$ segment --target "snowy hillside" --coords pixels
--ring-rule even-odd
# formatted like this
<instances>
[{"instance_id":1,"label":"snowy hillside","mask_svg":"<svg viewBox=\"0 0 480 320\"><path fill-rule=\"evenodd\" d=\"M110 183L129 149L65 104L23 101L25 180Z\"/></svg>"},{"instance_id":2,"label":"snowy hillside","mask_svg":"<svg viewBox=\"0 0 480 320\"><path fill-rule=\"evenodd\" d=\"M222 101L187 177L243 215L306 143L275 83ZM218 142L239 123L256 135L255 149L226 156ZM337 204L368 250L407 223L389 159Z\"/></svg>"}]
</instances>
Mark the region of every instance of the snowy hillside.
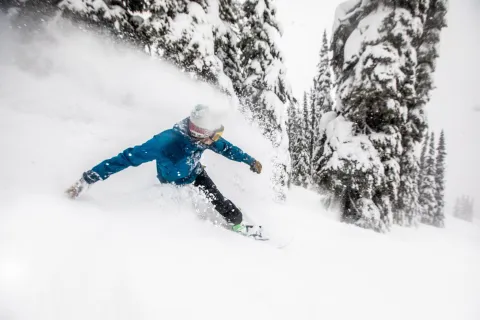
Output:
<instances>
[{"instance_id":1,"label":"snowy hillside","mask_svg":"<svg viewBox=\"0 0 480 320\"><path fill-rule=\"evenodd\" d=\"M11 31L0 16L0 220L0 320L149 319L390 319L473 319L480 319L480 227L450 218L445 230L423 226L416 230L395 228L391 234L383 235L340 223L334 213L322 211L317 194L293 188L286 205L272 202L268 160L273 149L255 128L249 126L225 99L206 86L195 83L171 67L66 26L59 31L53 25L48 34L29 39ZM158 184L153 163L129 169L93 186L85 196L77 201L68 200L62 192L86 169L130 146L141 143L185 117L192 106L200 102L209 104L225 113L225 137L264 163L265 173L259 176L250 172L246 166L207 152L203 163L220 189L248 214L280 238L294 236L293 243L282 249L241 237L214 225L215 214L195 211L210 210L189 188L178 189Z\"/></svg>"}]
</instances>

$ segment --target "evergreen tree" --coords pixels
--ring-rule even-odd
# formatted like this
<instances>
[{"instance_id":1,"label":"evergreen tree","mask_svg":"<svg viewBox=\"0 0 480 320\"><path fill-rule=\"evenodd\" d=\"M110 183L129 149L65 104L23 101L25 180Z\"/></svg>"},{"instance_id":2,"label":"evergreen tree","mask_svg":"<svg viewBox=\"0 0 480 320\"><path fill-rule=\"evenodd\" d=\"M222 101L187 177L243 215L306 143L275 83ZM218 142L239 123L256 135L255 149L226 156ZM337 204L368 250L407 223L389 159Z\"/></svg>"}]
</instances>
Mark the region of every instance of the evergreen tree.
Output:
<instances>
[{"instance_id":1,"label":"evergreen tree","mask_svg":"<svg viewBox=\"0 0 480 320\"><path fill-rule=\"evenodd\" d=\"M28 18L29 19L38 20L43 19L47 16L53 16L58 9L57 4L60 1L56 0L31 0L27 1L23 0L8 0L6 1L0 1L0 11L7 13L16 15L17 17L22 16L27 19L22 19L22 22L28 22ZM28 23L24 23L23 27L28 27Z\"/></svg>"},{"instance_id":2,"label":"evergreen tree","mask_svg":"<svg viewBox=\"0 0 480 320\"><path fill-rule=\"evenodd\" d=\"M240 51L238 45L239 39L238 35L239 29L239 22L241 15L241 11L236 1L234 0L219 0L219 16L222 22L214 28L215 46L215 53L222 63L225 75L231 80L234 89L237 94L240 93L242 86L243 79L240 64Z\"/></svg>"},{"instance_id":3,"label":"evergreen tree","mask_svg":"<svg viewBox=\"0 0 480 320\"><path fill-rule=\"evenodd\" d=\"M162 0L156 1L149 8L150 17L148 19L148 26L151 26L145 31L149 40L148 52L153 56L157 56L161 58L165 57L165 51L168 50L166 43L167 37L168 34L173 31L173 22L176 17L182 10L177 1L171 0Z\"/></svg>"},{"instance_id":4,"label":"evergreen tree","mask_svg":"<svg viewBox=\"0 0 480 320\"><path fill-rule=\"evenodd\" d=\"M417 182L421 171L419 161L415 153L418 144L421 140L421 130L413 129L416 126L415 121L424 118L414 119L418 114L409 109L407 116L407 122L401 126L401 134L402 152L400 158L400 170L401 174L397 200L394 209L394 222L399 225L404 226L414 226L418 225L421 213L421 208L419 200L420 193ZM420 127L423 127L423 121L418 121ZM409 108L412 104L408 104Z\"/></svg>"},{"instance_id":5,"label":"evergreen tree","mask_svg":"<svg viewBox=\"0 0 480 320\"><path fill-rule=\"evenodd\" d=\"M166 59L173 62L183 70L201 79L217 86L222 90L234 95L232 83L228 79L223 72L223 66L221 61L215 54L215 43L214 30L218 30L218 26L211 20L210 14L218 14L218 7L209 6L207 0L176 0L174 4L172 12L175 13L173 20L168 20L168 28L165 37L165 44L163 56Z\"/></svg>"},{"instance_id":6,"label":"evergreen tree","mask_svg":"<svg viewBox=\"0 0 480 320\"><path fill-rule=\"evenodd\" d=\"M288 125L289 147L289 151L291 159L291 167L290 182L296 185L299 185L298 176L299 178L297 163L298 165L298 159L300 152L300 146L298 137L301 133L301 125L299 122L301 119L298 114L299 114L298 108L296 104L292 101L288 109Z\"/></svg>"},{"instance_id":7,"label":"evergreen tree","mask_svg":"<svg viewBox=\"0 0 480 320\"><path fill-rule=\"evenodd\" d=\"M473 222L474 214L474 200L473 198L469 198L468 207L467 205L467 210L468 218L470 222Z\"/></svg>"},{"instance_id":8,"label":"evergreen tree","mask_svg":"<svg viewBox=\"0 0 480 320\"><path fill-rule=\"evenodd\" d=\"M316 114L317 116L315 121L317 122L315 126L318 127L318 122L322 115L333 110L333 101L331 95L332 85L333 87L330 63L328 38L327 35L326 30L324 30L322 41L322 45L319 56L319 62L317 65L317 73L314 79L314 83L313 90L314 94L312 99L315 106Z\"/></svg>"},{"instance_id":9,"label":"evergreen tree","mask_svg":"<svg viewBox=\"0 0 480 320\"><path fill-rule=\"evenodd\" d=\"M468 200L467 211L467 215L469 220L467 221L473 222L474 214L474 199L469 197L468 196L469 202Z\"/></svg>"},{"instance_id":10,"label":"evergreen tree","mask_svg":"<svg viewBox=\"0 0 480 320\"><path fill-rule=\"evenodd\" d=\"M317 68L317 73L314 79L314 84L312 94L312 134L311 171L312 181L315 185L319 185L319 166L320 158L323 153L325 139L320 129L320 121L324 115L333 110L333 101L331 96L332 86L332 79L330 67L330 63L328 41L327 35L325 29L322 40L322 47L320 51L320 59Z\"/></svg>"},{"instance_id":11,"label":"evergreen tree","mask_svg":"<svg viewBox=\"0 0 480 320\"><path fill-rule=\"evenodd\" d=\"M304 173L304 177L302 185L306 188L310 185L311 179L311 164L312 144L314 115L313 113L311 99L312 95L308 96L307 92L304 92L303 103L303 109L302 130L300 138L302 139L302 161L302 172Z\"/></svg>"},{"instance_id":12,"label":"evergreen tree","mask_svg":"<svg viewBox=\"0 0 480 320\"><path fill-rule=\"evenodd\" d=\"M416 50L413 42L421 33L417 21L417 8L409 2L401 2L365 1L354 7L347 14L350 19L341 19L341 26L336 26L333 38L334 70L338 83L336 108L339 114L337 124L345 129L327 130L330 135L326 140L326 158L322 162L326 164L319 173L320 183L324 187L334 181L342 198L344 220L366 228L382 231L388 230L393 222L393 206L398 202L398 191L400 184L400 158L402 154L402 138L401 131L405 121L408 105L415 97L415 82ZM347 43L349 50L344 50Z\"/></svg>"},{"instance_id":13,"label":"evergreen tree","mask_svg":"<svg viewBox=\"0 0 480 320\"><path fill-rule=\"evenodd\" d=\"M415 89L417 94L416 109L421 119L417 121L426 128L426 123L423 112L423 107L430 101L430 94L434 87L433 75L436 67L436 61L439 56L439 50L440 36L442 29L447 26L446 17L448 6L448 0L429 0L426 15L422 21L424 25L422 36L416 43L418 55L418 62L416 68L416 84ZM421 127L418 129L421 131Z\"/></svg>"},{"instance_id":14,"label":"evergreen tree","mask_svg":"<svg viewBox=\"0 0 480 320\"><path fill-rule=\"evenodd\" d=\"M399 225L404 226L418 226L421 218L422 207L420 201L420 192L419 187L424 175L425 160L428 144L428 131L424 140L420 160L417 157L415 152L418 144L412 138L405 129L412 128L412 122L402 127L402 138L403 150L400 163L401 167L401 178L400 182L398 200L396 204L394 215L394 222Z\"/></svg>"},{"instance_id":15,"label":"evergreen tree","mask_svg":"<svg viewBox=\"0 0 480 320\"><path fill-rule=\"evenodd\" d=\"M423 141L422 148L419 165L420 169L419 179L418 180L419 184L421 183L425 170L425 161L428 149L429 138L430 136L427 131L427 133L424 137Z\"/></svg>"},{"instance_id":16,"label":"evergreen tree","mask_svg":"<svg viewBox=\"0 0 480 320\"><path fill-rule=\"evenodd\" d=\"M471 222L473 221L474 211L474 200L468 196L464 196L457 198L454 209L454 216L461 219L466 221Z\"/></svg>"},{"instance_id":17,"label":"evergreen tree","mask_svg":"<svg viewBox=\"0 0 480 320\"><path fill-rule=\"evenodd\" d=\"M113 39L142 47L144 38L137 37L135 24L133 23L134 17L125 5L125 1L114 1L110 2L90 0L79 1L57 0L13 0L15 1L0 2L0 9L8 10L12 9L17 13L12 22L12 23L21 25L22 29L31 30L35 30L49 19L57 15L60 15L73 21L81 22L84 28L109 36Z\"/></svg>"},{"instance_id":18,"label":"evergreen tree","mask_svg":"<svg viewBox=\"0 0 480 320\"><path fill-rule=\"evenodd\" d=\"M149 6L150 1L146 0L124 0L125 4L129 11L134 12L142 12L147 10ZM111 1L109 2L113 2L115 1Z\"/></svg>"},{"instance_id":19,"label":"evergreen tree","mask_svg":"<svg viewBox=\"0 0 480 320\"><path fill-rule=\"evenodd\" d=\"M439 141L437 149L436 166L435 178L436 188L435 193L436 205L436 211L434 215L433 224L438 227L444 227L444 223L445 215L444 211L445 203L444 199L445 187L445 170L446 148L444 131L442 130Z\"/></svg>"},{"instance_id":20,"label":"evergreen tree","mask_svg":"<svg viewBox=\"0 0 480 320\"><path fill-rule=\"evenodd\" d=\"M306 92L304 92L303 103L303 108L300 114L301 117L298 122L298 126L300 129L295 139L297 140L298 148L298 153L297 162L295 165L298 174L297 179L298 185L307 188L310 182L310 164L309 149L310 135L309 137L310 129L310 125L308 109L309 102L308 101L308 97Z\"/></svg>"},{"instance_id":21,"label":"evergreen tree","mask_svg":"<svg viewBox=\"0 0 480 320\"><path fill-rule=\"evenodd\" d=\"M407 104L408 108L407 121L401 126L402 142L402 152L400 164L402 173L398 199L395 209L395 222L401 225L416 225L419 218L419 214L421 210L418 197L419 193L417 180L421 170L415 153L418 146L427 127L427 121L424 113L424 109L430 98L430 92L434 88L433 81L433 74L435 70L435 61L438 57L438 47L440 39L440 32L446 25L445 18L447 10L447 0L424 0L422 1L416 1L416 15L422 24L423 30L420 37L415 37L413 43L416 49L417 55L417 63L415 69L415 87L416 97ZM414 5L415 1L411 3Z\"/></svg>"},{"instance_id":22,"label":"evergreen tree","mask_svg":"<svg viewBox=\"0 0 480 320\"><path fill-rule=\"evenodd\" d=\"M286 111L285 106L289 104L292 99L291 90L286 78L286 69L283 63L283 58L276 39L282 34L276 20L276 10L271 0L246 0L243 5L245 20L242 26L242 38L239 44L241 52L241 66L244 72L244 80L240 94L241 103L254 121L258 123L264 134L272 143L277 152L273 160L275 170L273 181L278 200L285 200L288 175L288 169L286 164L288 160L288 138L286 130L285 115Z\"/></svg>"},{"instance_id":23,"label":"evergreen tree","mask_svg":"<svg viewBox=\"0 0 480 320\"><path fill-rule=\"evenodd\" d=\"M421 185L420 194L420 203L422 207L421 216L421 222L423 223L432 225L434 221L434 217L437 210L437 205L435 196L436 194L436 182L435 175L436 171L435 158L435 139L433 132L430 137L428 151L425 158L425 164L423 180Z\"/></svg>"},{"instance_id":24,"label":"evergreen tree","mask_svg":"<svg viewBox=\"0 0 480 320\"><path fill-rule=\"evenodd\" d=\"M453 211L453 215L456 217L460 217L461 205L460 198L457 197L455 203Z\"/></svg>"},{"instance_id":25,"label":"evergreen tree","mask_svg":"<svg viewBox=\"0 0 480 320\"><path fill-rule=\"evenodd\" d=\"M313 85L313 87L310 89L308 106L309 114L309 132L308 132L310 140L308 142L309 167L309 181L308 188L313 188L313 158L315 150L315 139L318 138L318 134L315 133L315 130L318 130L319 123L318 112L315 108L315 104L316 96ZM315 86L315 78L314 80L314 84Z\"/></svg>"}]
</instances>

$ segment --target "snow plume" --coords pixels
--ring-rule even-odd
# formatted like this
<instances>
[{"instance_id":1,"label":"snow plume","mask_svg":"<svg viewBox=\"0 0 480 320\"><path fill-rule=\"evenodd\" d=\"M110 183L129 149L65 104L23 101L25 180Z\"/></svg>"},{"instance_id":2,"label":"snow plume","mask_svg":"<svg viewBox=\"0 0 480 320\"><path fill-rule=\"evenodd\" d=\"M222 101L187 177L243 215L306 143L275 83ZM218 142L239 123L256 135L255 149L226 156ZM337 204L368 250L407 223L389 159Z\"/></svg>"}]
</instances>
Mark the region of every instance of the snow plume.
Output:
<instances>
[{"instance_id":1,"label":"snow plume","mask_svg":"<svg viewBox=\"0 0 480 320\"><path fill-rule=\"evenodd\" d=\"M158 184L153 163L124 171L92 186L84 198L72 203L63 197L64 190L96 163L130 146L141 143L186 117L196 103L206 104L224 115L225 137L265 164L262 175L253 174L245 164L236 163L207 151L202 162L222 192L246 212L260 211L254 218L260 223L274 215L281 220L282 210L271 202L270 175L273 169L267 160L273 151L270 142L264 139L259 131L247 124L225 96L204 83L195 82L172 66L131 50L108 39L91 35L61 20L34 27L35 36L10 27L6 18L0 15L0 146L3 151L0 173L0 319L125 319L192 318L198 315L217 319L231 311L231 299L239 301L250 292L250 287L223 281L238 273L228 267L222 271L219 266L226 264L252 271L248 259L238 262L235 255L228 255L212 264L209 260L218 253L230 250L229 245L222 245L216 235L232 237L230 243L242 243L246 240L199 219L221 220L193 189ZM236 249L237 254L246 253L256 246L248 240L243 249ZM224 279L215 282L210 295L204 295L213 278ZM210 299L223 306L213 312ZM230 288L236 291L223 297L221 293ZM195 233L201 241L188 241ZM274 251L267 259L276 260ZM276 277L266 281L275 285ZM192 243L199 246L191 252ZM261 246L256 253L262 257Z\"/></svg>"},{"instance_id":2,"label":"snow plume","mask_svg":"<svg viewBox=\"0 0 480 320\"><path fill-rule=\"evenodd\" d=\"M232 141L261 161L269 157L272 149L260 133L246 123L227 97L206 84L192 80L172 66L136 52L107 39L93 36L73 27L69 22L61 20L43 25L43 31L37 31L36 38L8 28L6 20L2 18L0 57L0 92L2 96L1 110L4 118L13 112L28 115L28 123L35 122L35 117L62 120L62 126L53 128L48 137L42 132L32 141L42 138L41 144L54 148L59 154L43 159L42 163L58 170L48 173L48 169L38 173L45 181L44 188L62 188L103 158L112 156L132 144L138 144L147 140L153 135L172 126L189 115L192 108L198 103L209 105L221 118L225 126L225 138L236 136ZM12 173L4 172L3 181L12 188L20 187L20 180ZM71 128L62 128L70 122L75 123L74 130L78 131L73 141L59 140ZM252 190L268 189L268 178L261 176L266 186L256 180ZM239 171L231 170L232 179L240 172L244 172L245 168L237 167ZM5 165L13 165L17 160L7 157ZM64 143L71 145L67 154L63 147ZM273 168L265 164L266 176ZM68 166L55 165L59 162L69 162ZM219 159L219 168L226 164ZM207 155L206 165L211 160ZM50 186L53 181L59 185Z\"/></svg>"},{"instance_id":3,"label":"snow plume","mask_svg":"<svg viewBox=\"0 0 480 320\"><path fill-rule=\"evenodd\" d=\"M231 79L224 73L222 56L217 56L218 51L217 44L218 40L225 34L228 23L220 19L219 4L217 0L190 1L115 1L93 0L56 0L42 1L34 0L9 3L6 7L16 11L21 16L38 17L40 12L45 15L60 15L74 21L82 21L85 29L94 29L98 32L109 35L118 39L122 42L128 42L145 51L149 54L171 62L192 76L212 84L231 95L235 95ZM222 10L225 4L230 9L231 4L222 2Z\"/></svg>"},{"instance_id":4,"label":"snow plume","mask_svg":"<svg viewBox=\"0 0 480 320\"><path fill-rule=\"evenodd\" d=\"M285 122L285 105L291 96L284 65L278 43L281 29L275 18L276 8L269 0L255 1L253 10L244 14L252 14L254 32L249 29L237 30L242 24L240 20L244 13L239 4L233 1L204 0L198 1L167 1L145 2L122 1L106 2L99 0L64 0L57 3L49 3L50 11L74 21L82 21L84 26L111 35L123 42L128 42L162 60L167 60L195 78L214 85L235 99L239 97L254 96L256 100L248 105L248 109L266 109L267 117L253 111L253 119L261 127L269 126L266 134L277 149L277 154L272 161L276 164L272 167L278 173L273 181L273 188L278 189L277 198L285 199L285 189L288 183L289 158ZM253 46L249 43L244 49L251 50L255 47L266 54L256 53L248 57L243 57L237 38L250 38L257 37L258 43ZM261 75L250 76L248 67L239 65L242 60L256 64L261 63ZM40 2L30 6L20 5L20 16L43 7ZM247 93L245 88L259 86L254 94ZM249 103L243 99L241 109ZM258 60L259 55L265 58ZM259 27L257 19L261 22Z\"/></svg>"}]
</instances>

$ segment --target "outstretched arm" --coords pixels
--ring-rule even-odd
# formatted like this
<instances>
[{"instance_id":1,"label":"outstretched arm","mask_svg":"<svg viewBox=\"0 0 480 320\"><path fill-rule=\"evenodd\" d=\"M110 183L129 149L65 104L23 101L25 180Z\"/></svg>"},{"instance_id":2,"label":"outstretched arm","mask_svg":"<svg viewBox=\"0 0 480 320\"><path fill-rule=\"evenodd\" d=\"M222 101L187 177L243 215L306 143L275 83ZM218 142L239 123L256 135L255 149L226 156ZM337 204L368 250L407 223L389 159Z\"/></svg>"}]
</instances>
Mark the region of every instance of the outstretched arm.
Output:
<instances>
[{"instance_id":1,"label":"outstretched arm","mask_svg":"<svg viewBox=\"0 0 480 320\"><path fill-rule=\"evenodd\" d=\"M76 182L69 188L65 192L70 198L74 199L78 197L87 190L90 185L100 180L105 180L111 175L131 166L138 166L143 163L151 161L158 157L166 144L170 143L170 139L164 135L160 134L154 137L143 144L132 148L128 148L114 157L103 161L88 171L83 173L82 178Z\"/></svg>"},{"instance_id":2,"label":"outstretched arm","mask_svg":"<svg viewBox=\"0 0 480 320\"><path fill-rule=\"evenodd\" d=\"M135 147L129 148L120 153L116 156L103 161L88 171L83 174L83 178L89 185L100 180L105 180L111 175L123 170L131 166L138 166L143 163L151 161L157 158L164 142L160 137L160 135L157 135L143 144Z\"/></svg>"},{"instance_id":3,"label":"outstretched arm","mask_svg":"<svg viewBox=\"0 0 480 320\"><path fill-rule=\"evenodd\" d=\"M255 161L255 159L249 155L239 148L235 146L223 138L220 138L219 140L213 143L208 148L217 153L222 155L231 160L245 163L251 166Z\"/></svg>"}]
</instances>

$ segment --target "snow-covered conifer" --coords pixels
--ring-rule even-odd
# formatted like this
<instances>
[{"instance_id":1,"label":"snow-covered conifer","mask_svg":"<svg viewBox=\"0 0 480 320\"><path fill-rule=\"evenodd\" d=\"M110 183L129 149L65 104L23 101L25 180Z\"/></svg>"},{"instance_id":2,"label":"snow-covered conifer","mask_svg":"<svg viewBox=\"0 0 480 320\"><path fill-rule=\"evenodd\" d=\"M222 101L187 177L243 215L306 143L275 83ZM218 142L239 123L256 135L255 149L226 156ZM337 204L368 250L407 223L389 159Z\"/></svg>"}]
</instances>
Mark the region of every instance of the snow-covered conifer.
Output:
<instances>
[{"instance_id":1,"label":"snow-covered conifer","mask_svg":"<svg viewBox=\"0 0 480 320\"><path fill-rule=\"evenodd\" d=\"M286 107L292 99L291 90L286 78L286 68L283 62L283 57L279 47L278 40L282 33L276 18L276 9L271 0L247 0L243 3L244 19L239 46L241 50L241 64L244 74L243 86L240 92L241 103L251 114L254 121L258 123L264 134L272 143L277 152L273 160L275 171L273 179L278 199L284 199L288 168L286 164L288 160L288 138L286 130Z\"/></svg>"},{"instance_id":2,"label":"snow-covered conifer","mask_svg":"<svg viewBox=\"0 0 480 320\"><path fill-rule=\"evenodd\" d=\"M303 108L302 131L301 135L298 139L302 139L302 144L301 149L303 153L302 159L303 159L302 165L304 166L305 180L302 184L305 188L310 184L311 170L311 161L312 147L313 127L314 117L312 107L312 94L308 95L307 92L304 92L303 103Z\"/></svg>"},{"instance_id":3,"label":"snow-covered conifer","mask_svg":"<svg viewBox=\"0 0 480 320\"><path fill-rule=\"evenodd\" d=\"M428 151L425 158L425 163L424 174L422 180L420 191L420 203L422 207L421 216L421 222L423 223L432 225L434 220L434 216L436 212L437 208L437 204L435 196L436 192L436 182L435 175L436 171L435 158L435 138L433 132L429 140L429 144Z\"/></svg>"},{"instance_id":4,"label":"snow-covered conifer","mask_svg":"<svg viewBox=\"0 0 480 320\"><path fill-rule=\"evenodd\" d=\"M299 113L298 108L296 102L292 101L288 109L288 124L289 150L291 160L291 164L290 183L297 185L299 184L298 179L298 170L297 166L298 162L298 157L300 152L299 147L300 146L298 137L301 130L301 126L299 122L301 119L298 114Z\"/></svg>"},{"instance_id":5,"label":"snow-covered conifer","mask_svg":"<svg viewBox=\"0 0 480 320\"><path fill-rule=\"evenodd\" d=\"M398 199L398 190L400 183L401 129L405 121L408 104L414 97L416 54L414 39L421 33L413 10L407 2L398 3L371 1L360 1L348 10L343 18L337 19L334 29L333 42L334 58L333 62L334 70L338 83L336 108L342 123L348 124L348 136L338 130L328 130L325 149L329 149L323 156L329 158L319 173L321 182L329 173L333 179L343 182L337 184L342 198L344 219L361 226L379 231L388 231L393 220L393 207ZM342 135L350 138L346 139L334 139Z\"/></svg>"},{"instance_id":6,"label":"snow-covered conifer","mask_svg":"<svg viewBox=\"0 0 480 320\"><path fill-rule=\"evenodd\" d=\"M334 202L340 201L343 206L343 221L354 223L359 226L380 231L385 229L380 212L374 201L376 190L381 184L383 177L383 167L377 151L370 140L364 135L356 135L357 125L333 111L324 115L321 121L321 130L325 132L324 152L320 159L319 184L321 191L331 193Z\"/></svg>"},{"instance_id":7,"label":"snow-covered conifer","mask_svg":"<svg viewBox=\"0 0 480 320\"><path fill-rule=\"evenodd\" d=\"M473 221L474 211L474 201L471 197L467 196L463 196L458 198L457 197L454 209L454 216L458 218L466 221L471 222Z\"/></svg>"},{"instance_id":8,"label":"snow-covered conifer","mask_svg":"<svg viewBox=\"0 0 480 320\"><path fill-rule=\"evenodd\" d=\"M125 0L123 1L127 7L129 11L134 12L142 12L147 10L149 6L151 1L147 0ZM110 2L114 2L112 1L110 0Z\"/></svg>"},{"instance_id":9,"label":"snow-covered conifer","mask_svg":"<svg viewBox=\"0 0 480 320\"><path fill-rule=\"evenodd\" d=\"M294 165L297 169L297 179L298 185L307 188L310 182L310 155L309 151L310 135L310 123L308 108L309 104L308 97L306 92L304 92L303 103L303 107L302 111L299 115L301 117L298 122L300 131L299 129L297 136L293 138L297 140L298 148L298 152L297 163Z\"/></svg>"},{"instance_id":10,"label":"snow-covered conifer","mask_svg":"<svg viewBox=\"0 0 480 320\"><path fill-rule=\"evenodd\" d=\"M316 118L316 127L318 127L318 122L322 115L333 110L333 101L331 95L332 85L333 87L330 63L329 52L329 47L327 34L325 29L322 39L322 45L319 56L319 61L317 65L317 71L316 75L314 79L314 86L313 88L314 96L313 100L315 107L317 117Z\"/></svg>"},{"instance_id":11,"label":"snow-covered conifer","mask_svg":"<svg viewBox=\"0 0 480 320\"><path fill-rule=\"evenodd\" d=\"M446 152L445 135L443 130L442 130L438 144L437 150L435 179L436 185L435 195L436 203L436 209L433 220L433 224L438 227L444 227L444 223L445 215L444 211L445 203L444 197L445 189L445 168Z\"/></svg>"},{"instance_id":12,"label":"snow-covered conifer","mask_svg":"<svg viewBox=\"0 0 480 320\"><path fill-rule=\"evenodd\" d=\"M6 12L10 17L15 16L15 18L22 16L25 18L37 20L43 19L47 16L52 16L59 9L56 5L58 2L58 0L15 0L11 1L0 1L0 12ZM30 22L25 19L21 19L23 23ZM24 24L23 27L28 27L28 24Z\"/></svg>"},{"instance_id":13,"label":"snow-covered conifer","mask_svg":"<svg viewBox=\"0 0 480 320\"><path fill-rule=\"evenodd\" d=\"M425 171L425 160L427 155L429 140L430 136L428 132L424 135L421 153L419 164L420 170L419 178L418 182L420 183L422 181L422 177Z\"/></svg>"},{"instance_id":14,"label":"snow-covered conifer","mask_svg":"<svg viewBox=\"0 0 480 320\"><path fill-rule=\"evenodd\" d=\"M132 20L133 16L129 10L129 6L125 6L125 1L80 0L31 0L23 1L0 1L0 8L15 14L11 16L11 23L21 25L21 29L28 30L31 28L35 30L42 24L50 18L58 15L76 22L81 22L84 29L89 29L96 32L110 36L115 40L118 40L142 47L144 38L139 37L136 33L136 27Z\"/></svg>"},{"instance_id":15,"label":"snow-covered conifer","mask_svg":"<svg viewBox=\"0 0 480 320\"><path fill-rule=\"evenodd\" d=\"M329 53L328 39L327 36L326 31L324 31L320 53L320 58L317 67L317 73L314 79L314 84L312 92L312 108L312 142L311 169L312 183L318 186L319 180L318 174L320 157L322 156L324 147L323 145L325 141L323 133L320 129L320 122L323 116L328 112L332 111L333 107L333 101L331 95L333 85L332 80Z\"/></svg>"},{"instance_id":16,"label":"snow-covered conifer","mask_svg":"<svg viewBox=\"0 0 480 320\"><path fill-rule=\"evenodd\" d=\"M219 0L219 16L220 20L214 30L215 44L215 53L222 63L223 67L223 71L227 77L231 80L236 94L240 93L242 86L243 79L240 64L240 53L238 45L239 39L238 35L239 29L239 20L241 17L241 10L236 0Z\"/></svg>"},{"instance_id":17,"label":"snow-covered conifer","mask_svg":"<svg viewBox=\"0 0 480 320\"><path fill-rule=\"evenodd\" d=\"M416 45L417 49L418 62L416 68L416 83L415 87L417 95L417 110L419 107L423 107L430 101L430 94L434 87L433 75L436 68L436 61L439 56L439 50L440 36L442 29L447 26L446 17L448 6L448 0L429 0L426 15L423 21L423 33ZM423 117L423 111L420 109L421 114L418 115ZM426 121L423 119L418 119L423 123Z\"/></svg>"},{"instance_id":18,"label":"snow-covered conifer","mask_svg":"<svg viewBox=\"0 0 480 320\"><path fill-rule=\"evenodd\" d=\"M145 1L137 1L137 4L132 6L124 1L112 1L90 0L79 1L77 0L61 0L56 2L56 6L61 12L62 16L66 17L74 21L80 21L84 27L87 27L95 31L109 36L113 35L118 41L127 42L141 48L148 44L148 39L140 32L143 22L143 18L140 18L132 13L131 9L135 9L146 8L147 4Z\"/></svg>"},{"instance_id":19,"label":"snow-covered conifer","mask_svg":"<svg viewBox=\"0 0 480 320\"><path fill-rule=\"evenodd\" d=\"M421 170L418 165L418 161L415 154L418 144L421 143L422 137L427 127L427 120L424 113L424 108L430 98L430 92L434 88L433 81L433 74L435 70L435 62L438 57L438 47L440 39L440 32L446 25L445 17L447 11L446 0L424 0L420 1L413 1L412 5L416 5L415 10L418 21L420 21L423 30L419 37L415 37L413 42L416 48L417 62L415 69L415 99L408 104L407 122L401 127L402 139L402 146L403 150L400 163L401 167L401 180L398 199L395 209L395 222L401 225L416 225L419 218L420 207L417 194L419 194L417 180Z\"/></svg>"},{"instance_id":20,"label":"snow-covered conifer","mask_svg":"<svg viewBox=\"0 0 480 320\"><path fill-rule=\"evenodd\" d=\"M417 226L420 221L422 209L420 201L420 192L419 188L424 175L425 158L428 147L429 135L426 134L422 148L420 160L417 158L416 149L418 145L417 138L412 135L412 129L416 125L410 121L413 114L409 108L409 114L406 122L402 128L402 140L403 150L400 163L401 169L401 178L399 187L398 200L395 204L394 211L394 222L399 225L404 226ZM414 134L420 134L419 130ZM422 123L421 127L425 126ZM424 119L422 117L417 119Z\"/></svg>"},{"instance_id":21,"label":"snow-covered conifer","mask_svg":"<svg viewBox=\"0 0 480 320\"><path fill-rule=\"evenodd\" d=\"M233 88L232 84L224 74L222 62L215 54L215 43L214 30L219 30L218 25L220 22L218 18L218 2L212 1L210 6L208 0L188 1L176 1L176 7L173 7L172 12L176 12L172 20L168 20L168 28L165 38L165 44L163 57L176 64L185 71L190 73L210 83L217 85L221 90L233 94Z\"/></svg>"}]
</instances>

